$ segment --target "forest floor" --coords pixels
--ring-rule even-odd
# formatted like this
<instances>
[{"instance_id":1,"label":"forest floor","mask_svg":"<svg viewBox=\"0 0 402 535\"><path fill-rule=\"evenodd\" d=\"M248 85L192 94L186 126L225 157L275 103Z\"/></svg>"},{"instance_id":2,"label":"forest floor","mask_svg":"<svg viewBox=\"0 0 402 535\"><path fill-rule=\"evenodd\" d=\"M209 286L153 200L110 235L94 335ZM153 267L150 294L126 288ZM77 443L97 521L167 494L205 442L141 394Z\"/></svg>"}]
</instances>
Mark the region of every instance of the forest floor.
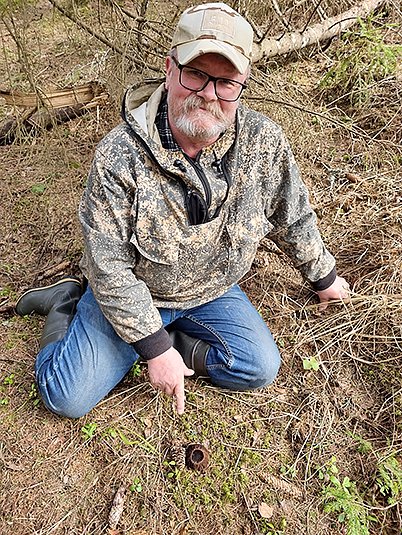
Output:
<instances>
[{"instance_id":1,"label":"forest floor","mask_svg":"<svg viewBox=\"0 0 402 535\"><path fill-rule=\"evenodd\" d=\"M47 285L63 273L79 275L82 241L76 213L96 143L119 121L119 102L125 86L145 74L128 68L119 55L44 1L21 6L1 19L0 89L47 90L97 80L109 94L108 103L84 115L34 136L21 133L14 143L0 148L0 197L0 533L17 535L108 534L108 514L116 491L124 484L127 491L118 531L130 535L286 535L396 535L402 533L402 206L402 72L399 55L385 74L357 91L358 102L339 92L339 86L319 83L332 66L338 74L350 59L363 70L386 52L402 42L400 9L395 5L363 31L359 26L348 40L335 40L325 51L316 49L257 66L243 102L273 118L285 130L310 193L325 243L337 259L337 270L351 283L352 297L350 304L335 304L320 313L315 295L286 258L270 241L264 240L242 286L269 326L282 353L282 366L275 384L253 393L226 392L200 381L186 380L186 414L176 416L171 399L151 388L145 369L137 366L89 415L73 421L50 414L38 397L34 377L34 362L44 318L15 316L13 306L20 293L34 285ZM75 10L81 20L130 47L115 30L122 14L116 10L94 17L96 6L105 9L114 2L81 2ZM181 452L189 443L203 443L211 453L208 469L201 473L181 466ZM186 2L144 4L167 13L160 35L171 34L174 17ZM158 40L147 41L140 32L140 42L142 55ZM2 106L0 120L17 110ZM162 74L164 46L156 60ZM353 75L344 68L344 87ZM120 4L134 10L132 1Z\"/></svg>"}]
</instances>

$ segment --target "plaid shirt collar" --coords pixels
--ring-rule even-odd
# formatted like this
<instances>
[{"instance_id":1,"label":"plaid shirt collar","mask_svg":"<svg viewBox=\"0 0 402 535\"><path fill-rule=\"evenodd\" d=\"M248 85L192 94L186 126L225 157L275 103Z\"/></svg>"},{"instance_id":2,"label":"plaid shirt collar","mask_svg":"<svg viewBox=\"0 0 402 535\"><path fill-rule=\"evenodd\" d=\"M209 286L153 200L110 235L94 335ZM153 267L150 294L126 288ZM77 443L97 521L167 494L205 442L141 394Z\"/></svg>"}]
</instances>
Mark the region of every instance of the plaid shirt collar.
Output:
<instances>
[{"instance_id":1,"label":"plaid shirt collar","mask_svg":"<svg viewBox=\"0 0 402 535\"><path fill-rule=\"evenodd\" d=\"M161 101L159 105L157 114L155 120L156 127L157 127L162 146L164 148L168 150L175 151L180 151L181 149L174 138L169 124L168 117L168 113L167 98L165 94Z\"/></svg>"}]
</instances>

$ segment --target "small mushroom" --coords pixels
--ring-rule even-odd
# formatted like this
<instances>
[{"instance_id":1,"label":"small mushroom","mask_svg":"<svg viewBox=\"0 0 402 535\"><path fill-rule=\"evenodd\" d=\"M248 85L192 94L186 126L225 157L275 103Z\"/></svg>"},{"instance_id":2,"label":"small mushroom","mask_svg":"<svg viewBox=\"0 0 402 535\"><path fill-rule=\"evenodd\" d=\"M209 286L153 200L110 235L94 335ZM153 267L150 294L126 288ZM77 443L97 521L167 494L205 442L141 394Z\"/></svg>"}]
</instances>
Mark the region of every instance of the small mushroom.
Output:
<instances>
[{"instance_id":1,"label":"small mushroom","mask_svg":"<svg viewBox=\"0 0 402 535\"><path fill-rule=\"evenodd\" d=\"M192 443L194 444L189 444L186 448L186 466L191 469L202 471L206 470L209 462L209 452L204 445L196 443Z\"/></svg>"}]
</instances>

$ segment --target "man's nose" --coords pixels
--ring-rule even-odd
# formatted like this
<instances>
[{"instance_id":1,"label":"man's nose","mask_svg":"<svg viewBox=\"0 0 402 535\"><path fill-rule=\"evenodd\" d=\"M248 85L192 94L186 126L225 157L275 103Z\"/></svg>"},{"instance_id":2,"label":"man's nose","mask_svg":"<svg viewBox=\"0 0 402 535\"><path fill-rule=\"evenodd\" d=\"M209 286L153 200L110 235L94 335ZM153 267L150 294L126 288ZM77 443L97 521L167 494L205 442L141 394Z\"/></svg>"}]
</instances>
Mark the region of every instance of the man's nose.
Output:
<instances>
[{"instance_id":1,"label":"man's nose","mask_svg":"<svg viewBox=\"0 0 402 535\"><path fill-rule=\"evenodd\" d=\"M215 101L219 98L216 95L215 86L213 81L211 80L210 79L206 86L202 90L197 92L197 94L203 98L203 99L208 102Z\"/></svg>"}]
</instances>

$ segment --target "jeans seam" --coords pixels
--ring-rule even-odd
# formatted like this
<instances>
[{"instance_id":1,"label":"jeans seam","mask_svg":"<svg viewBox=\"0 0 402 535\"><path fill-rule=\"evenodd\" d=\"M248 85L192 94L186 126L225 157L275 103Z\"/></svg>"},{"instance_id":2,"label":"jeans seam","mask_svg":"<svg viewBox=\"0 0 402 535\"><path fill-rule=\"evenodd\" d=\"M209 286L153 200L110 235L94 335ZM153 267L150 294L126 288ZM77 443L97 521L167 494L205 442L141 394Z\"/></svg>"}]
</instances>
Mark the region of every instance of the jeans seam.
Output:
<instances>
[{"instance_id":1,"label":"jeans seam","mask_svg":"<svg viewBox=\"0 0 402 535\"><path fill-rule=\"evenodd\" d=\"M46 386L52 382L53 382L57 374L57 370L58 370L60 366L60 362L64 354L65 348L67 344L65 344L55 363L53 359L53 372L48 378L47 376L45 381L39 381L39 369L36 375L36 380L37 384L42 386ZM77 315L75 313L69 326L66 335L60 340L57 343L63 342L67 342L71 336L73 329L74 325L73 325L76 321Z\"/></svg>"},{"instance_id":2,"label":"jeans seam","mask_svg":"<svg viewBox=\"0 0 402 535\"><path fill-rule=\"evenodd\" d=\"M221 337L221 336L213 327L191 315L183 314L182 317L187 319L206 329L207 330L216 337L223 346L224 350L228 357L227 364L223 365L219 364L211 365L207 365L207 369L212 369L231 368L233 364L234 360L234 356L230 348L225 339Z\"/></svg>"}]
</instances>

